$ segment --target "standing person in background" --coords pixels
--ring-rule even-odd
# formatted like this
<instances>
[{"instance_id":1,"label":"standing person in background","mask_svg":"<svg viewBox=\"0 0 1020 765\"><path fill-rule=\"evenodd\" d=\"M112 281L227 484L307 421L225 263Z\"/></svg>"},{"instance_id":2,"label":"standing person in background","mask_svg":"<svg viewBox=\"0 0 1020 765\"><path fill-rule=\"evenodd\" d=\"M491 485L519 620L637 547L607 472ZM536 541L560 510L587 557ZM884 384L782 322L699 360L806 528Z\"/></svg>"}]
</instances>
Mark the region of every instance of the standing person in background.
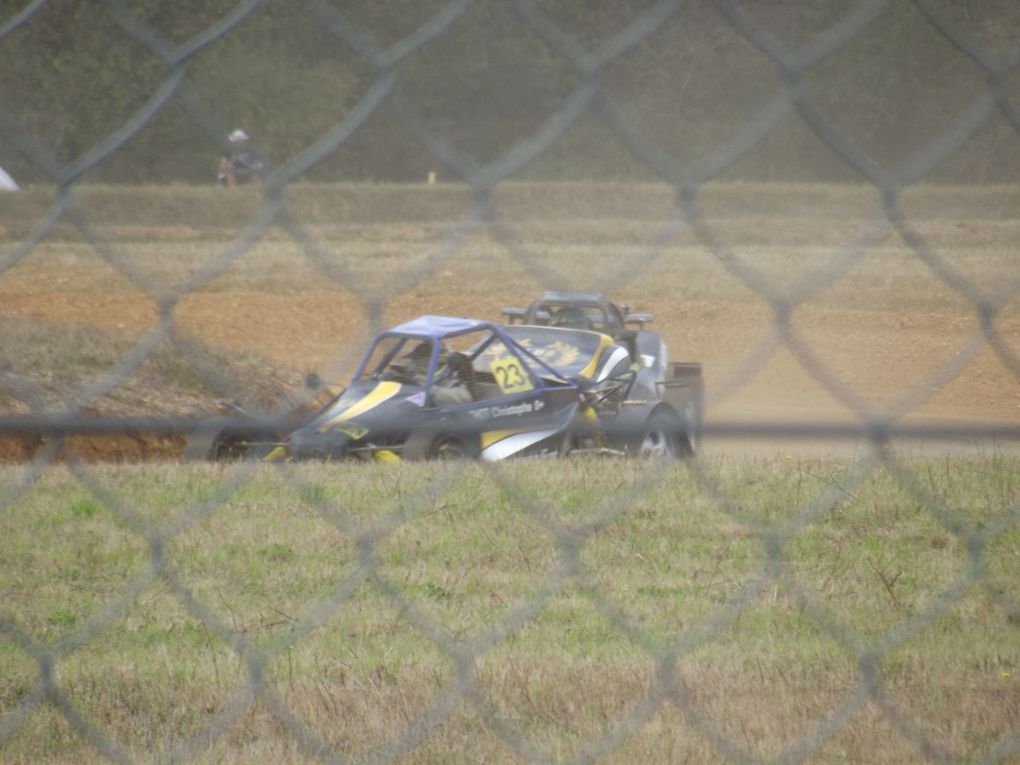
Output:
<instances>
[{"instance_id":1,"label":"standing person in background","mask_svg":"<svg viewBox=\"0 0 1020 765\"><path fill-rule=\"evenodd\" d=\"M264 179L264 164L252 147L249 136L241 129L235 129L228 137L231 144L229 152L220 159L219 168L217 179L219 183L231 187L245 183L260 186Z\"/></svg>"}]
</instances>

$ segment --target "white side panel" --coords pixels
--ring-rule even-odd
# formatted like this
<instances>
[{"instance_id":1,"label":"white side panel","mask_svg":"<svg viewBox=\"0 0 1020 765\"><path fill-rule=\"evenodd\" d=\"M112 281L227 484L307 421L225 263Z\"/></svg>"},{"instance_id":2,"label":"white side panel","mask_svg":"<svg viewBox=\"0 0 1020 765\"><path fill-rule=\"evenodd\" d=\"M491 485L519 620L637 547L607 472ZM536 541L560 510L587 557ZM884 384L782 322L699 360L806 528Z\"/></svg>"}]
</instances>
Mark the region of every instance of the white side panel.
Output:
<instances>
[{"instance_id":1,"label":"white side panel","mask_svg":"<svg viewBox=\"0 0 1020 765\"><path fill-rule=\"evenodd\" d=\"M485 448L482 452L481 456L484 461L498 461L514 455L535 444L556 434L559 430L554 428L546 430L525 432L509 436Z\"/></svg>"}]
</instances>

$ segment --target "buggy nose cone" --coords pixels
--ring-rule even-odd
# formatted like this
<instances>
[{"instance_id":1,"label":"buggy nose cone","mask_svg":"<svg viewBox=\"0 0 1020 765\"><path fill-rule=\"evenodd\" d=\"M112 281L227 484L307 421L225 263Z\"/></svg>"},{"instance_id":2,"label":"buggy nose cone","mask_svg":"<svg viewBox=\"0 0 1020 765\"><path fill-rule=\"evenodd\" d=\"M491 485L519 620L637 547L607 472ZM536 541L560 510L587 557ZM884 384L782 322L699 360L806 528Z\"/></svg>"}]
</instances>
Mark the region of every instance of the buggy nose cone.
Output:
<instances>
[{"instance_id":1,"label":"buggy nose cone","mask_svg":"<svg viewBox=\"0 0 1020 765\"><path fill-rule=\"evenodd\" d=\"M342 456L351 440L349 435L336 429L328 429L321 432L314 428L302 428L293 432L286 442L288 452L293 459L325 459Z\"/></svg>"}]
</instances>

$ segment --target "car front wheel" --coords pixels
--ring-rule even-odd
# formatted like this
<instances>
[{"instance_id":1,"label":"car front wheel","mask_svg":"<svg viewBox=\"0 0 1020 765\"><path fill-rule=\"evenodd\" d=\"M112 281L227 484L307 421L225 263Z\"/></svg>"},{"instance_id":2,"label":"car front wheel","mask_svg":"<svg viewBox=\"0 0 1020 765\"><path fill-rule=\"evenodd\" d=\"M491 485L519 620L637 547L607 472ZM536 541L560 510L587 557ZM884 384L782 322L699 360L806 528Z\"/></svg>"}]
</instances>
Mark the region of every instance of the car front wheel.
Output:
<instances>
[{"instance_id":1,"label":"car front wheel","mask_svg":"<svg viewBox=\"0 0 1020 765\"><path fill-rule=\"evenodd\" d=\"M412 432L405 441L402 452L402 459L412 461L433 460L476 459L479 455L480 450L476 438L468 435L458 435L439 432L427 429L423 429Z\"/></svg>"},{"instance_id":2,"label":"car front wheel","mask_svg":"<svg viewBox=\"0 0 1020 765\"><path fill-rule=\"evenodd\" d=\"M218 462L261 459L273 446L266 446L276 441L276 436L271 433L253 433L244 435L222 431L199 428L189 436L184 455L186 461L203 461Z\"/></svg>"}]
</instances>

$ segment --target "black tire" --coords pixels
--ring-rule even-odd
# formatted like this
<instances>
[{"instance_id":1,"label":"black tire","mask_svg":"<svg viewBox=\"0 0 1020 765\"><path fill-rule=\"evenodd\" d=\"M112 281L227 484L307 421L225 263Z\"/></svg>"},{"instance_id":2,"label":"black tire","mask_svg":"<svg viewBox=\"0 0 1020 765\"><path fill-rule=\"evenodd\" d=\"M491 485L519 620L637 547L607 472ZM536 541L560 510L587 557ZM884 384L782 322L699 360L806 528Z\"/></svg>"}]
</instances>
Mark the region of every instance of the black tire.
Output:
<instances>
[{"instance_id":1,"label":"black tire","mask_svg":"<svg viewBox=\"0 0 1020 765\"><path fill-rule=\"evenodd\" d=\"M682 432L680 438L681 457L690 457L695 455L700 449L701 434L703 415L704 387L703 382L699 376L693 388L692 394L685 403L683 414Z\"/></svg>"},{"instance_id":2,"label":"black tire","mask_svg":"<svg viewBox=\"0 0 1020 765\"><path fill-rule=\"evenodd\" d=\"M578 412L574 416L563 432L557 451L557 456L565 457L576 451L584 451L605 445L605 438L597 421L588 420Z\"/></svg>"},{"instance_id":3,"label":"black tire","mask_svg":"<svg viewBox=\"0 0 1020 765\"><path fill-rule=\"evenodd\" d=\"M638 436L634 438L629 447L631 455L639 458L654 459L676 459L687 455L686 450L687 442L681 426L675 417L663 412L653 412L647 419Z\"/></svg>"},{"instance_id":4,"label":"black tire","mask_svg":"<svg viewBox=\"0 0 1020 765\"><path fill-rule=\"evenodd\" d=\"M191 433L185 448L184 456L186 461L201 461L218 462L261 459L272 449L265 444L276 441L275 435L265 433L239 434L201 428Z\"/></svg>"},{"instance_id":5,"label":"black tire","mask_svg":"<svg viewBox=\"0 0 1020 765\"><path fill-rule=\"evenodd\" d=\"M215 461L224 435L218 430L200 428L190 433L184 451L184 460L191 462Z\"/></svg>"},{"instance_id":6,"label":"black tire","mask_svg":"<svg viewBox=\"0 0 1020 765\"><path fill-rule=\"evenodd\" d=\"M402 451L402 459L410 461L464 459L476 459L480 453L480 449L477 437L471 436L456 435L430 429L421 429L412 432L405 441Z\"/></svg>"},{"instance_id":7,"label":"black tire","mask_svg":"<svg viewBox=\"0 0 1020 765\"><path fill-rule=\"evenodd\" d=\"M577 447L577 434L569 427L564 433L557 449L557 456L562 458L570 455Z\"/></svg>"},{"instance_id":8,"label":"black tire","mask_svg":"<svg viewBox=\"0 0 1020 765\"><path fill-rule=\"evenodd\" d=\"M694 401L688 401L685 405L683 416L684 422L678 437L679 457L689 457L694 456L700 447L700 411Z\"/></svg>"}]
</instances>

